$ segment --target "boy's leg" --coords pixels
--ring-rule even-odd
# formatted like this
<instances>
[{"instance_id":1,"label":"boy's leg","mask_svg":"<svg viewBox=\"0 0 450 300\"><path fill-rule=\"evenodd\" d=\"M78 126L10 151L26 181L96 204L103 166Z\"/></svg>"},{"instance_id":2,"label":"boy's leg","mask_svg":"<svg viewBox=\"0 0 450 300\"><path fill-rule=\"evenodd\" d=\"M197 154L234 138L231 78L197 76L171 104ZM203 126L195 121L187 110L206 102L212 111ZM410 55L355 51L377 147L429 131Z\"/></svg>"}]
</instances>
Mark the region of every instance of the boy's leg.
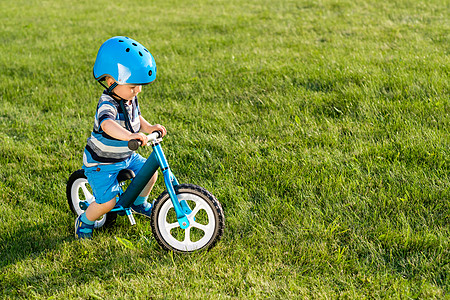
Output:
<instances>
[{"instance_id":1,"label":"boy's leg","mask_svg":"<svg viewBox=\"0 0 450 300\"><path fill-rule=\"evenodd\" d=\"M109 201L105 203L99 204L95 202L95 201L90 204L85 213L86 218L91 222L95 222L99 217L112 210L116 204L116 199L115 197Z\"/></svg>"},{"instance_id":2,"label":"boy's leg","mask_svg":"<svg viewBox=\"0 0 450 300\"><path fill-rule=\"evenodd\" d=\"M147 199L157 179L157 172L155 172L155 173L144 188L140 195L138 196L131 207L134 212L141 215L145 216L149 218L151 217L152 204L148 203Z\"/></svg>"},{"instance_id":3,"label":"boy's leg","mask_svg":"<svg viewBox=\"0 0 450 300\"><path fill-rule=\"evenodd\" d=\"M99 217L108 212L114 207L116 203L116 199L114 198L109 201L105 203L101 204L96 203L95 201L90 204L86 211L77 218L75 222L75 234L77 238L84 239L91 239L95 222Z\"/></svg>"},{"instance_id":4,"label":"boy's leg","mask_svg":"<svg viewBox=\"0 0 450 300\"><path fill-rule=\"evenodd\" d=\"M144 188L131 207L134 212L145 216L150 218L151 214L152 204L147 202L148 197L153 187L157 180L158 176L157 172L156 171ZM133 170L137 174L145 163L146 159L139 155L137 153L131 157L130 162L129 168Z\"/></svg>"},{"instance_id":5,"label":"boy's leg","mask_svg":"<svg viewBox=\"0 0 450 300\"><path fill-rule=\"evenodd\" d=\"M147 184L144 188L139 196L142 197L148 197L156 182L158 177L158 173L156 171L153 176L151 178Z\"/></svg>"},{"instance_id":6,"label":"boy's leg","mask_svg":"<svg viewBox=\"0 0 450 300\"><path fill-rule=\"evenodd\" d=\"M117 174L122 168L122 164L118 163L109 165L89 168L84 168L86 176L95 196L95 201L90 204L86 211L77 218L75 225L76 237L81 238L92 238L92 233L95 221L101 216L113 209L116 203L116 195L120 192L120 187L117 178Z\"/></svg>"},{"instance_id":7,"label":"boy's leg","mask_svg":"<svg viewBox=\"0 0 450 300\"><path fill-rule=\"evenodd\" d=\"M137 175L147 160L140 155L136 153L134 153L129 159L127 168L132 170ZM157 172L155 172L149 181L140 194L139 197L144 197L144 198L148 197L153 187L157 180L158 176Z\"/></svg>"}]
</instances>

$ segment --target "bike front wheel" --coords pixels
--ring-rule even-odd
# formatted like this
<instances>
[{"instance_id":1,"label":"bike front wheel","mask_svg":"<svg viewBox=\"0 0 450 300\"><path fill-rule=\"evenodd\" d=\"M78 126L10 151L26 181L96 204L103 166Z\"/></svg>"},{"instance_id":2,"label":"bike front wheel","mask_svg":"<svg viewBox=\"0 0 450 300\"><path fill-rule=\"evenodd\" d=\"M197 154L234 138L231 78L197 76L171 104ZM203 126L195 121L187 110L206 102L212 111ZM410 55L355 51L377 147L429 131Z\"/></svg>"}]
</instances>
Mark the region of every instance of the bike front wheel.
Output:
<instances>
[{"instance_id":1,"label":"bike front wheel","mask_svg":"<svg viewBox=\"0 0 450 300\"><path fill-rule=\"evenodd\" d=\"M204 188L190 184L182 184L174 187L179 202L185 201L190 211L186 215L190 223L189 227L185 229L181 229L178 223L171 199L167 191L163 192L155 202L152 210L151 221L152 230L155 238L161 247L169 251L182 252L189 252L206 249L210 249L221 239L224 229L224 215L222 207L216 198Z\"/></svg>"}]
</instances>

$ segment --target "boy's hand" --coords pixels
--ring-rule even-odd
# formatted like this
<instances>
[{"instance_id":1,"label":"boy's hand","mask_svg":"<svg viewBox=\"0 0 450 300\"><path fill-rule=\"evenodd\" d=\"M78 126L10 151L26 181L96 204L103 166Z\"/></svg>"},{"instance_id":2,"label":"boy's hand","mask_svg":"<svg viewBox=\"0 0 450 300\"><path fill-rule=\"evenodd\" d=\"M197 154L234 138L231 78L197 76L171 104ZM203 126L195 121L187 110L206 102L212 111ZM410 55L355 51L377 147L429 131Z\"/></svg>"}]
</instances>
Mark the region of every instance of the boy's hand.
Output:
<instances>
[{"instance_id":1,"label":"boy's hand","mask_svg":"<svg viewBox=\"0 0 450 300\"><path fill-rule=\"evenodd\" d=\"M162 137L166 135L167 134L167 130L166 129L163 125L157 124L151 126L152 128L151 132L157 131L161 131L162 135Z\"/></svg>"},{"instance_id":2,"label":"boy's hand","mask_svg":"<svg viewBox=\"0 0 450 300\"><path fill-rule=\"evenodd\" d=\"M155 131L161 131L162 135L162 137L166 135L167 133L167 132L166 128L162 125L158 124L152 125L145 120L142 116L138 116L140 117L141 131L145 132L149 134L153 133Z\"/></svg>"},{"instance_id":3,"label":"boy's hand","mask_svg":"<svg viewBox=\"0 0 450 300\"><path fill-rule=\"evenodd\" d=\"M141 145L143 146L147 145L148 141L148 139L146 135L142 133L133 133L129 136L129 140L131 140L135 139L141 141Z\"/></svg>"}]
</instances>

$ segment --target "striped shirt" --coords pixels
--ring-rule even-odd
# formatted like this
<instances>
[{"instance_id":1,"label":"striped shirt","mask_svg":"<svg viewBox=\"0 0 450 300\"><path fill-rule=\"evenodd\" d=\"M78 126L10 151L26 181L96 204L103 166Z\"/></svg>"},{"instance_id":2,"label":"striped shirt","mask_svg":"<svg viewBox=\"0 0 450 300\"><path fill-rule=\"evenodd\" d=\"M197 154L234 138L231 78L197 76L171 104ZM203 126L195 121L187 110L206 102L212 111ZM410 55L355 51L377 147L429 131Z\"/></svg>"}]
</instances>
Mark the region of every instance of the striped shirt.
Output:
<instances>
[{"instance_id":1,"label":"striped shirt","mask_svg":"<svg viewBox=\"0 0 450 300\"><path fill-rule=\"evenodd\" d=\"M122 109L118 101L106 94L106 90L100 98L97 107L95 117L94 127L90 137L87 140L87 144L84 151L83 160L83 164L87 167L92 167L101 164L109 164L124 161L132 155L133 151L129 150L128 145L128 141L121 141L110 136L102 130L101 126L104 121L109 119L114 121L126 129L125 120ZM140 122L139 117L141 114L137 98L136 96L130 105L124 104L128 114L130 122L134 132L139 132L140 128Z\"/></svg>"}]
</instances>

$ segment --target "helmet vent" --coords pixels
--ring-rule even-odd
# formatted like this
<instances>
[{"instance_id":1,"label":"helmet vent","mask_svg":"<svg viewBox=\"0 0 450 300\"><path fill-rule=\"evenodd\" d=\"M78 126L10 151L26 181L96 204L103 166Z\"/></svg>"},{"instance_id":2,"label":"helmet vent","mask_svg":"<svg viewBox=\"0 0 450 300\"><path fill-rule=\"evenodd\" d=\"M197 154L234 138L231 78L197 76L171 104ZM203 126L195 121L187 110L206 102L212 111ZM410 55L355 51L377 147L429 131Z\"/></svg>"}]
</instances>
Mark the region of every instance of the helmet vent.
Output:
<instances>
[{"instance_id":1,"label":"helmet vent","mask_svg":"<svg viewBox=\"0 0 450 300\"><path fill-rule=\"evenodd\" d=\"M132 43L133 46L137 46L137 44L136 43Z\"/></svg>"},{"instance_id":2,"label":"helmet vent","mask_svg":"<svg viewBox=\"0 0 450 300\"><path fill-rule=\"evenodd\" d=\"M125 42L123 40L119 40L118 42Z\"/></svg>"},{"instance_id":3,"label":"helmet vent","mask_svg":"<svg viewBox=\"0 0 450 300\"><path fill-rule=\"evenodd\" d=\"M139 51L139 55L142 56L144 55Z\"/></svg>"},{"instance_id":4,"label":"helmet vent","mask_svg":"<svg viewBox=\"0 0 450 300\"><path fill-rule=\"evenodd\" d=\"M152 70L149 70L148 74L150 75L148 76L152 76Z\"/></svg>"},{"instance_id":5,"label":"helmet vent","mask_svg":"<svg viewBox=\"0 0 450 300\"><path fill-rule=\"evenodd\" d=\"M150 52L145 48L143 49L147 52Z\"/></svg>"},{"instance_id":6,"label":"helmet vent","mask_svg":"<svg viewBox=\"0 0 450 300\"><path fill-rule=\"evenodd\" d=\"M129 52L130 50L130 48L128 48L124 51Z\"/></svg>"}]
</instances>

